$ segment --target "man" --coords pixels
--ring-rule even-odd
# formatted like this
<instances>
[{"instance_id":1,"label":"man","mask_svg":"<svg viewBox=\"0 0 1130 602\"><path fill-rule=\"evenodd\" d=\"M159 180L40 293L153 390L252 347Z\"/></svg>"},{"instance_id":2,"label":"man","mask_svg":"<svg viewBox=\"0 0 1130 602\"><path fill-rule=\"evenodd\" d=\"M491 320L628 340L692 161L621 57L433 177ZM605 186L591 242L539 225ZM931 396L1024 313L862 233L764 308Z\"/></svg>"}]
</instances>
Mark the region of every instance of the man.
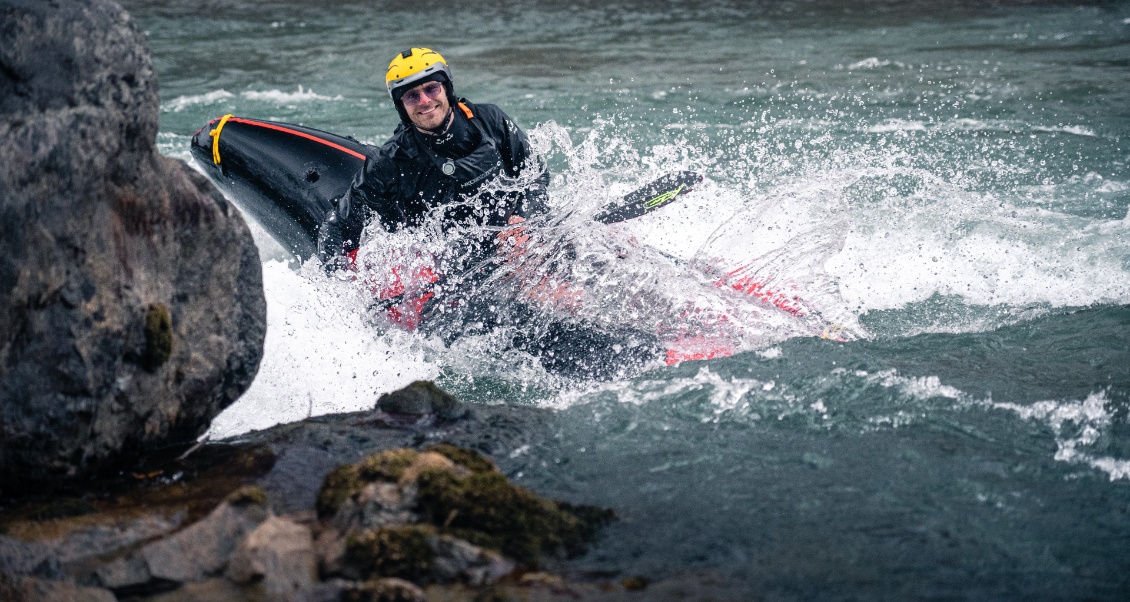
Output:
<instances>
[{"instance_id":1,"label":"man","mask_svg":"<svg viewBox=\"0 0 1130 602\"><path fill-rule=\"evenodd\" d=\"M455 96L451 72L442 56L428 48L412 48L399 53L390 63L386 76L386 86L401 120L391 139L368 158L349 189L327 215L319 230L318 254L329 268L343 266L342 255L356 250L363 227L374 217L389 231L420 225L431 212L439 210L444 224L473 222L493 228L521 222L526 216L543 211L549 173L532 157L528 139L521 129L497 106L487 104L477 105ZM516 179L523 170L542 169L534 184L512 192L484 191L486 184ZM524 238L512 230L503 236Z\"/></svg>"}]
</instances>

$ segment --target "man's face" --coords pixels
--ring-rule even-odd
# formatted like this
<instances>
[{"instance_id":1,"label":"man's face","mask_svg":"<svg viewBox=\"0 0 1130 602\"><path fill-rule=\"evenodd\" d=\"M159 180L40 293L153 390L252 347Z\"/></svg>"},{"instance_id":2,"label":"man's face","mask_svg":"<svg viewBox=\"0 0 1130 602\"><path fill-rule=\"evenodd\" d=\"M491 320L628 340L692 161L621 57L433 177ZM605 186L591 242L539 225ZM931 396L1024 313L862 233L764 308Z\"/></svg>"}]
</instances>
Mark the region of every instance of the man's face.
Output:
<instances>
[{"instance_id":1,"label":"man's face","mask_svg":"<svg viewBox=\"0 0 1130 602\"><path fill-rule=\"evenodd\" d=\"M405 110L413 124L422 129L429 130L436 130L443 124L449 113L450 107L443 84L436 82L427 82L409 89L402 97L402 102Z\"/></svg>"}]
</instances>

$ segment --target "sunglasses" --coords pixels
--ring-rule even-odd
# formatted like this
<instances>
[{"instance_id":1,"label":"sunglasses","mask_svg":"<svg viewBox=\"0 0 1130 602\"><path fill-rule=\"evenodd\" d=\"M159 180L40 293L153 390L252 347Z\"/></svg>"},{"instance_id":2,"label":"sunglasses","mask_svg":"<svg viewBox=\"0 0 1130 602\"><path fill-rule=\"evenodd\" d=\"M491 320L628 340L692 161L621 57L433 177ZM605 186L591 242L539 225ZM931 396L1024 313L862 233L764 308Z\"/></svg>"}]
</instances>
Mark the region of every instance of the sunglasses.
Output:
<instances>
[{"instance_id":1,"label":"sunglasses","mask_svg":"<svg viewBox=\"0 0 1130 602\"><path fill-rule=\"evenodd\" d=\"M406 107L414 106L419 104L424 101L425 96L432 99L438 99L444 92L444 86L438 82L431 82L413 89L405 93L400 99Z\"/></svg>"}]
</instances>

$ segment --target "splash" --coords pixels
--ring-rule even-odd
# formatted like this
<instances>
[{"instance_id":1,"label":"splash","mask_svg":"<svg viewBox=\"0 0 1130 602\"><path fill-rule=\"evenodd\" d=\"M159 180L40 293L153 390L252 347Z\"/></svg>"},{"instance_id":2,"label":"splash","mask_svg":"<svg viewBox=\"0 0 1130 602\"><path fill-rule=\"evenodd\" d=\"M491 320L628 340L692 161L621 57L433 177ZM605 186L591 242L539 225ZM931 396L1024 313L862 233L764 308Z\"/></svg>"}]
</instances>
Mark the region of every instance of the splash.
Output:
<instances>
[{"instance_id":1,"label":"splash","mask_svg":"<svg viewBox=\"0 0 1130 602\"><path fill-rule=\"evenodd\" d=\"M1049 426L1055 434L1057 449L1054 457L1058 461L1088 466L1106 473L1112 481L1130 478L1130 460L1100 455L1101 448L1097 445L1112 425L1112 417L1108 407L1111 402L1103 391L1089 394L1084 400L1054 401L1041 401L1027 406L1010 403L993 403L991 407L1012 411L1023 419L1041 422Z\"/></svg>"},{"instance_id":2,"label":"splash","mask_svg":"<svg viewBox=\"0 0 1130 602\"><path fill-rule=\"evenodd\" d=\"M394 331L380 332L368 321L366 311L349 285L328 279L313 262L296 270L282 261L268 260L263 265L264 288L268 303L268 324L263 357L257 376L247 392L215 420L206 437L217 439L321 414L362 410L373 408L379 395L402 387L417 379L436 379L440 367L429 361L426 349Z\"/></svg>"}]
</instances>

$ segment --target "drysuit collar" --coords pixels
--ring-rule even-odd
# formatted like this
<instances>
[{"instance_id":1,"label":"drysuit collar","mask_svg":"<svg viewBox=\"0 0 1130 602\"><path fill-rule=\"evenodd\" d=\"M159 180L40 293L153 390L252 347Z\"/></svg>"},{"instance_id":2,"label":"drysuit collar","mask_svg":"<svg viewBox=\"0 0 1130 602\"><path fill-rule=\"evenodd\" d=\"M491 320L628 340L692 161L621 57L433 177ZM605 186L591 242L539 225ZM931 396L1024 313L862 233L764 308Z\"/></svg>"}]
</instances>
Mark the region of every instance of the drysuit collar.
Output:
<instances>
[{"instance_id":1,"label":"drysuit collar","mask_svg":"<svg viewBox=\"0 0 1130 602\"><path fill-rule=\"evenodd\" d=\"M469 121L463 113L453 108L452 113L444 129L432 135L417 131L416 138L424 145L428 146L438 154L448 158L460 158L468 155L480 144L482 135Z\"/></svg>"}]
</instances>

